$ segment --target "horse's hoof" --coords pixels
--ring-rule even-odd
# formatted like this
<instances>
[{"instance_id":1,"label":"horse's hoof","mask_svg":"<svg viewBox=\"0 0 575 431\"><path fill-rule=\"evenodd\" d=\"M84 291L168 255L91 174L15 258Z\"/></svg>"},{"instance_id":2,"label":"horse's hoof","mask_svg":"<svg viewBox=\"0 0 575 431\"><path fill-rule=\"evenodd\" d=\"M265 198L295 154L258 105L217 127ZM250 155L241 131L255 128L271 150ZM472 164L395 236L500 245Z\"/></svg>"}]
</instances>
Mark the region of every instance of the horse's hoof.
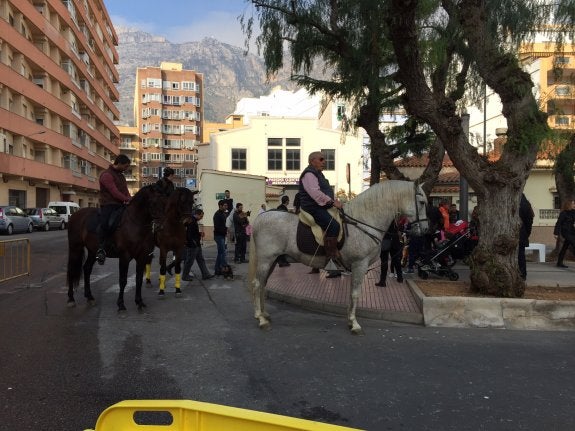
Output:
<instances>
[{"instance_id":1,"label":"horse's hoof","mask_svg":"<svg viewBox=\"0 0 575 431\"><path fill-rule=\"evenodd\" d=\"M90 306L95 306L96 304L96 300L93 298L87 300L87 305Z\"/></svg>"},{"instance_id":2,"label":"horse's hoof","mask_svg":"<svg viewBox=\"0 0 575 431\"><path fill-rule=\"evenodd\" d=\"M164 290L160 290L158 293L158 299L163 299L165 298L165 294Z\"/></svg>"},{"instance_id":3,"label":"horse's hoof","mask_svg":"<svg viewBox=\"0 0 575 431\"><path fill-rule=\"evenodd\" d=\"M74 300L69 300L67 303L67 307L69 308L73 308L77 305L76 304Z\"/></svg>"},{"instance_id":4,"label":"horse's hoof","mask_svg":"<svg viewBox=\"0 0 575 431\"><path fill-rule=\"evenodd\" d=\"M351 328L351 331L352 335L364 336L365 334L362 328L360 327L358 328Z\"/></svg>"},{"instance_id":5,"label":"horse's hoof","mask_svg":"<svg viewBox=\"0 0 575 431\"><path fill-rule=\"evenodd\" d=\"M127 311L127 308L124 306L120 306L122 307L118 307L118 313L123 313Z\"/></svg>"},{"instance_id":6,"label":"horse's hoof","mask_svg":"<svg viewBox=\"0 0 575 431\"><path fill-rule=\"evenodd\" d=\"M146 307L145 303L142 302L138 304L138 309L139 311L143 311Z\"/></svg>"},{"instance_id":7,"label":"horse's hoof","mask_svg":"<svg viewBox=\"0 0 575 431\"><path fill-rule=\"evenodd\" d=\"M148 288L149 288L153 287L150 279L146 279L145 283L145 287Z\"/></svg>"},{"instance_id":8,"label":"horse's hoof","mask_svg":"<svg viewBox=\"0 0 575 431\"><path fill-rule=\"evenodd\" d=\"M262 331L263 330L267 331L271 329L271 323L268 321L264 321L266 322L261 322L259 323L259 327Z\"/></svg>"}]
</instances>

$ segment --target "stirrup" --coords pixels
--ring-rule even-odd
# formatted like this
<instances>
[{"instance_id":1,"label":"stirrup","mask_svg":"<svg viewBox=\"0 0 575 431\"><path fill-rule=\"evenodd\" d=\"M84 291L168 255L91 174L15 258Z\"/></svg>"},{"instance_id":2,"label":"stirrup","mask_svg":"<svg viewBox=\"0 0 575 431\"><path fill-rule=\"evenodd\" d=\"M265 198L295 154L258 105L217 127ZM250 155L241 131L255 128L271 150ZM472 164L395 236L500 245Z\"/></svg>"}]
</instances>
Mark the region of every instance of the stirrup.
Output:
<instances>
[{"instance_id":1,"label":"stirrup","mask_svg":"<svg viewBox=\"0 0 575 431\"><path fill-rule=\"evenodd\" d=\"M329 271L337 271L341 272L342 275L351 275L351 272L349 271L342 265L336 260L330 258L328 262L324 268L324 270Z\"/></svg>"}]
</instances>

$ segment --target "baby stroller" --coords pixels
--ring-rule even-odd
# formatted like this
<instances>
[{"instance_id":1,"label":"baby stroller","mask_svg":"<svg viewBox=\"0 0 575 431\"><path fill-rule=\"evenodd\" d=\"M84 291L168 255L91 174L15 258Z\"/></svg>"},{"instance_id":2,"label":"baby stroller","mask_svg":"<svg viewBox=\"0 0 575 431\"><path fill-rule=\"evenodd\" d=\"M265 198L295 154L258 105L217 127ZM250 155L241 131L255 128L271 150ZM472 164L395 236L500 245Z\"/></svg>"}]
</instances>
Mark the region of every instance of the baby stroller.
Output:
<instances>
[{"instance_id":1,"label":"baby stroller","mask_svg":"<svg viewBox=\"0 0 575 431\"><path fill-rule=\"evenodd\" d=\"M445 238L440 237L433 238L431 247L426 250L422 253L422 257L415 262L419 277L423 279L427 279L430 273L447 278L451 281L457 281L459 278L459 274L451 269L458 259L459 261L470 255L475 243L472 239L468 222L460 220L450 226L449 230L444 232Z\"/></svg>"}]
</instances>

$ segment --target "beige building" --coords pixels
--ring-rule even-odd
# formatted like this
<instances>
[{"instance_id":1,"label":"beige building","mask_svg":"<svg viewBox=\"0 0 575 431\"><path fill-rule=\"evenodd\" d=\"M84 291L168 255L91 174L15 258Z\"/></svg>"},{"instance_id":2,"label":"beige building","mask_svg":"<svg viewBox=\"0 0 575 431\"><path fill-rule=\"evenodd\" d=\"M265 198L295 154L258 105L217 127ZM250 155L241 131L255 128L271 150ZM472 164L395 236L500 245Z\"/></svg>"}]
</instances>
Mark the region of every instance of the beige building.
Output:
<instances>
[{"instance_id":1,"label":"beige building","mask_svg":"<svg viewBox=\"0 0 575 431\"><path fill-rule=\"evenodd\" d=\"M83 206L97 206L98 176L118 154L119 134L115 123L120 113L114 104L120 96L115 86L119 79L116 67L118 56L116 49L118 41L103 0L82 1L78 0L46 1L0 0L0 176L0 204L13 204L23 207L46 206L49 201L74 201Z\"/></svg>"},{"instance_id":2,"label":"beige building","mask_svg":"<svg viewBox=\"0 0 575 431\"><path fill-rule=\"evenodd\" d=\"M328 159L324 173L336 193L340 190L357 194L362 191L364 174L363 161L363 134L359 131L355 133L342 134L337 121L337 109L330 107L335 102L330 102L322 106L319 98L313 99L301 90L296 93L275 89L271 96L255 99L243 100L237 104L239 108L249 106L249 108L237 109L233 115L243 115L243 126L212 133L209 144L200 146L198 154L200 170L207 169L240 174L265 176L268 185L277 187L290 197L292 202L297 191L301 172L308 164L308 154L322 150ZM226 187L233 195L238 192L233 183ZM305 107L301 111L293 110L294 106ZM269 98L275 95L271 104ZM273 197L275 203L278 197Z\"/></svg>"},{"instance_id":3,"label":"beige building","mask_svg":"<svg viewBox=\"0 0 575 431\"><path fill-rule=\"evenodd\" d=\"M141 141L140 187L155 182L161 174L164 167L172 167L176 172L174 183L178 186L197 187L197 145L203 141L203 75L192 70L184 70L179 63L162 62L160 67L137 68L134 107L135 122Z\"/></svg>"}]
</instances>

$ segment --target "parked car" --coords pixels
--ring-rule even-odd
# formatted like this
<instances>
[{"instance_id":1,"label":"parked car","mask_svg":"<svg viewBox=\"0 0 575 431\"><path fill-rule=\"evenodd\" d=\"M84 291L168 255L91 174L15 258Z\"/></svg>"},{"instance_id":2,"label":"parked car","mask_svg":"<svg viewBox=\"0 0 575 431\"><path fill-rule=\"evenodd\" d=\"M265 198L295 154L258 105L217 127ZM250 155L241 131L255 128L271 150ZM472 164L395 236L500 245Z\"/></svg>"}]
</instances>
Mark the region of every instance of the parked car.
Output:
<instances>
[{"instance_id":1,"label":"parked car","mask_svg":"<svg viewBox=\"0 0 575 431\"><path fill-rule=\"evenodd\" d=\"M31 218L27 216L25 212L21 208L14 206L0 206L0 231L9 235L16 232L33 232L33 222Z\"/></svg>"},{"instance_id":2,"label":"parked car","mask_svg":"<svg viewBox=\"0 0 575 431\"><path fill-rule=\"evenodd\" d=\"M51 229L57 229L64 230L66 225L64 218L61 216L54 210L50 208L29 208L25 210L25 211L32 220L35 229L40 230L48 231Z\"/></svg>"},{"instance_id":3,"label":"parked car","mask_svg":"<svg viewBox=\"0 0 575 431\"><path fill-rule=\"evenodd\" d=\"M63 217L66 225L68 224L69 218L70 216L80 209L79 205L74 202L62 201L56 202L58 201L52 201L54 202L49 202L48 207L54 210Z\"/></svg>"}]
</instances>

